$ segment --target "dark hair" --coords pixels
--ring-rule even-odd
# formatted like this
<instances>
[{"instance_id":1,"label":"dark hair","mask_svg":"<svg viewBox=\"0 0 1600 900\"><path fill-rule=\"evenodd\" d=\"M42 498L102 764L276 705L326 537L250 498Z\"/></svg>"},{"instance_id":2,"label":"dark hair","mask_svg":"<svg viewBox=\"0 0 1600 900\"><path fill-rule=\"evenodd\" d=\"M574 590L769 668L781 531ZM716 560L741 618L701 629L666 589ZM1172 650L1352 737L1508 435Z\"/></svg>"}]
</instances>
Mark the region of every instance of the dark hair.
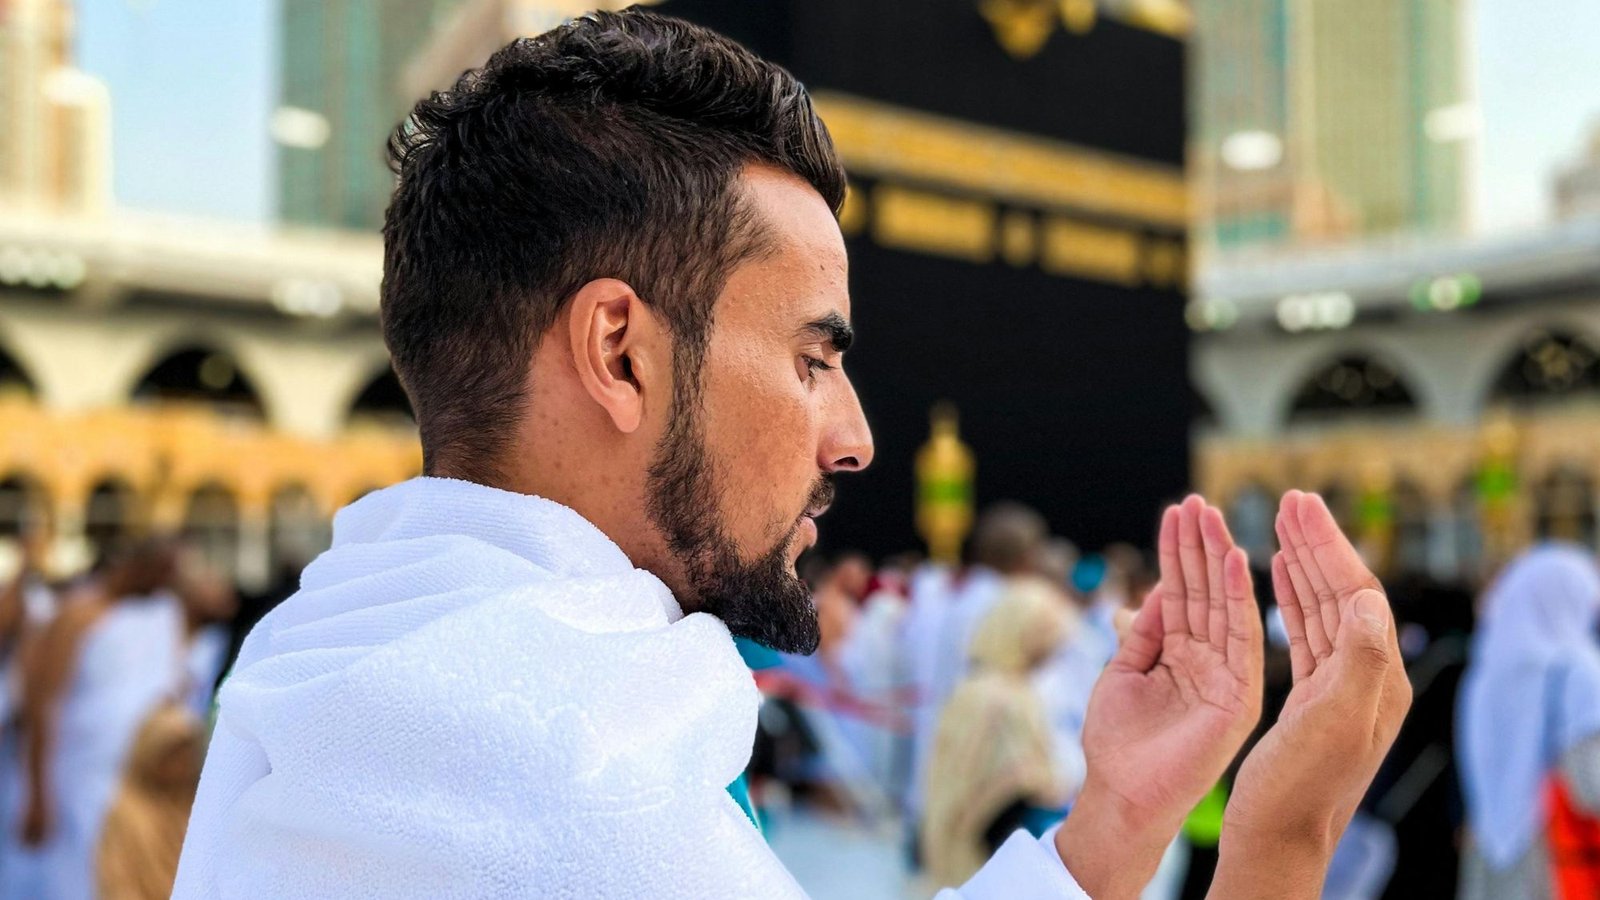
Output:
<instances>
[{"instance_id":1,"label":"dark hair","mask_svg":"<svg viewBox=\"0 0 1600 900\"><path fill-rule=\"evenodd\" d=\"M387 150L399 181L386 215L381 311L385 341L417 415L426 471L492 483L518 415L532 353L568 298L586 282L608 276L625 281L661 314L673 333L676 380L695 379L709 331L714 301L733 266L766 250L762 229L745 205L735 181L742 166L763 162L806 179L836 212L844 197L844 172L804 87L788 72L705 28L644 10L592 13L537 37L517 39L445 91L421 101L391 137Z\"/></svg>"}]
</instances>

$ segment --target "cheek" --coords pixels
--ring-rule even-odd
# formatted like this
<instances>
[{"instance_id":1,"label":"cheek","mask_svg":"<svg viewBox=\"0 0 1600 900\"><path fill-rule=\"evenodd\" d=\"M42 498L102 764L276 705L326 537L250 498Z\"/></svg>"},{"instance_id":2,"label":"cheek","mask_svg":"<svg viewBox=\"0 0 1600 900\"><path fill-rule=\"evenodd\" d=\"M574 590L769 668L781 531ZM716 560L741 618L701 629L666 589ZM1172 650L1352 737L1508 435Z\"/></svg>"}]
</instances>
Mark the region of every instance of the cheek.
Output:
<instances>
[{"instance_id":1,"label":"cheek","mask_svg":"<svg viewBox=\"0 0 1600 900\"><path fill-rule=\"evenodd\" d=\"M708 448L723 479L725 513L744 534L758 532L768 539L779 537L802 511L807 493L817 476L815 419L811 393L791 372L786 379L778 375L707 380L705 400Z\"/></svg>"}]
</instances>

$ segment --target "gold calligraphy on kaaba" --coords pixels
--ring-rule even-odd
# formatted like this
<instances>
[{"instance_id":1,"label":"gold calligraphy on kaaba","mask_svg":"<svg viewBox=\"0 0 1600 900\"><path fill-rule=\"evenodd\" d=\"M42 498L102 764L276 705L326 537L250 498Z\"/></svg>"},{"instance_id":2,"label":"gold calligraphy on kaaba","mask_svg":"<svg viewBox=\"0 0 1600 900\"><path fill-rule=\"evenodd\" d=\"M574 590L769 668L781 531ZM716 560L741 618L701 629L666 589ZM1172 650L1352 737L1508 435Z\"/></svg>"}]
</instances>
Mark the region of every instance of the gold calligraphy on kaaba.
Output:
<instances>
[{"instance_id":1,"label":"gold calligraphy on kaaba","mask_svg":"<svg viewBox=\"0 0 1600 900\"><path fill-rule=\"evenodd\" d=\"M959 119L952 119L832 91L817 91L812 97L853 180L838 218L846 237L868 237L880 246L985 264L1000 261L1015 267L1036 266L1046 273L1132 287L1140 285L1183 290L1188 260L1183 238L1188 220L1188 189L1180 168Z\"/></svg>"}]
</instances>

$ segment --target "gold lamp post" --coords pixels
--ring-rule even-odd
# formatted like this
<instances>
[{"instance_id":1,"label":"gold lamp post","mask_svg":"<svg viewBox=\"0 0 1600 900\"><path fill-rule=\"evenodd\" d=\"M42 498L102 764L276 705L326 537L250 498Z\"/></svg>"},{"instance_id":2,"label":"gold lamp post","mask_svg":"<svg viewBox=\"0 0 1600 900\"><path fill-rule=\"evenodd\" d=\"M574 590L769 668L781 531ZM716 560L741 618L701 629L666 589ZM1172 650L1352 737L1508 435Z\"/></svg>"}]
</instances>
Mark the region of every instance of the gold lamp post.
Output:
<instances>
[{"instance_id":1,"label":"gold lamp post","mask_svg":"<svg viewBox=\"0 0 1600 900\"><path fill-rule=\"evenodd\" d=\"M957 411L951 403L941 402L932 407L930 416L931 436L918 452L915 461L915 473L917 485L916 528L927 545L930 559L950 565L959 563L962 542L972 527L974 512L974 483L975 463L972 451L960 438Z\"/></svg>"}]
</instances>

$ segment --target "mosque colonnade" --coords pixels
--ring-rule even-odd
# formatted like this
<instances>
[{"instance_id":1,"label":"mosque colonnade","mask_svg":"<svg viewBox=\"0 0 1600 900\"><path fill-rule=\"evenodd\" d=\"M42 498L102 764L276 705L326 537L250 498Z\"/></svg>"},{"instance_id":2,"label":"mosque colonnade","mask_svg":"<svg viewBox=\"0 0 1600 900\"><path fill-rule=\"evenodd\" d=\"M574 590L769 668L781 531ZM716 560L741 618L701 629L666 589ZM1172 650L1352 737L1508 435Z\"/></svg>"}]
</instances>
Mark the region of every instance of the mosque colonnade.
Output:
<instances>
[{"instance_id":1,"label":"mosque colonnade","mask_svg":"<svg viewBox=\"0 0 1600 900\"><path fill-rule=\"evenodd\" d=\"M406 403L371 321L329 324L234 313L217 305L131 304L91 310L55 297L20 295L0 299L0 535L16 535L32 520L49 520L54 536L54 562L63 573L81 569L116 533L153 529L187 534L206 556L248 588L265 586L280 564L302 563L328 542L328 521L337 507L374 488L406 478L420 470L420 454Z\"/></svg>"}]
</instances>

